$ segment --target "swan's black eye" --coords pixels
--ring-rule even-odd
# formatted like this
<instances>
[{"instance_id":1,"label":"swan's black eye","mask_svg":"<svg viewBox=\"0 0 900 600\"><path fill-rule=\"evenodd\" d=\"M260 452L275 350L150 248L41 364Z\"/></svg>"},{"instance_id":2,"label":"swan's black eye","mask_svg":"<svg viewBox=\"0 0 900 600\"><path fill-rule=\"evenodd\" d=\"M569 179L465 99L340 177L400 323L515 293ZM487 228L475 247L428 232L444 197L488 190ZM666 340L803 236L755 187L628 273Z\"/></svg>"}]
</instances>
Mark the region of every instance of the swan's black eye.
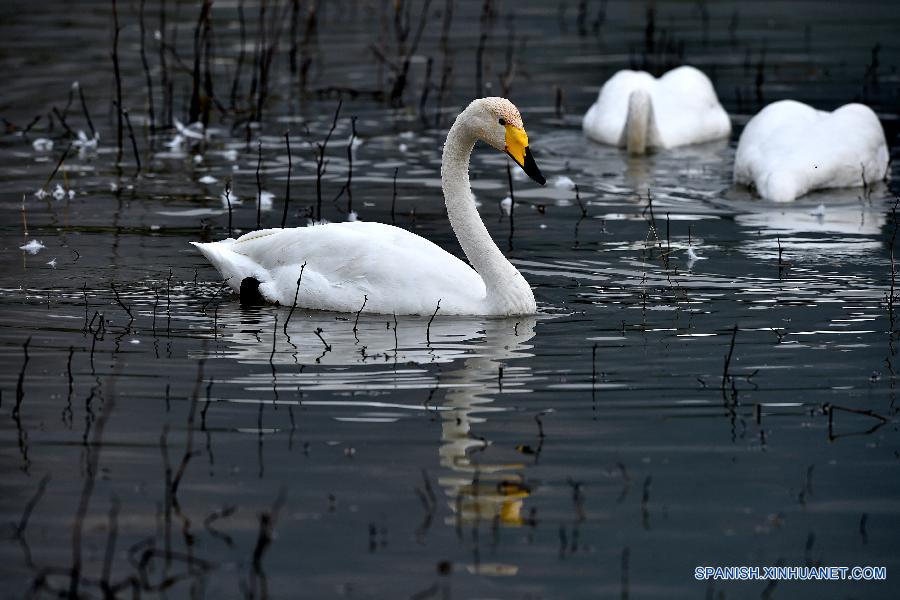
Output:
<instances>
[{"instance_id":1,"label":"swan's black eye","mask_svg":"<svg viewBox=\"0 0 900 600\"><path fill-rule=\"evenodd\" d=\"M506 124L506 122L504 118L502 117L500 117L498 122L501 126L505 126Z\"/></svg>"}]
</instances>

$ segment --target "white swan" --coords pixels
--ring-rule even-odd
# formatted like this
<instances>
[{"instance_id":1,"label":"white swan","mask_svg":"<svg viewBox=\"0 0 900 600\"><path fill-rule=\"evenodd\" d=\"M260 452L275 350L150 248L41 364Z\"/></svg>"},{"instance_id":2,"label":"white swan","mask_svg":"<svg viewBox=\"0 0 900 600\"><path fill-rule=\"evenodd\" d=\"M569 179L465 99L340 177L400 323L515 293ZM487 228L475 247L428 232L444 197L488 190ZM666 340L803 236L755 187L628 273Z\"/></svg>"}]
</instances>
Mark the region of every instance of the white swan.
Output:
<instances>
[{"instance_id":1,"label":"white swan","mask_svg":"<svg viewBox=\"0 0 900 600\"><path fill-rule=\"evenodd\" d=\"M712 84L705 74L692 66L681 66L668 72L658 79L644 71L620 70L602 86L596 101L584 116L583 129L586 135L597 142L626 148L630 154L644 154L650 148L668 149L679 146L705 142L728 137L731 131L730 119L720 104Z\"/></svg>"},{"instance_id":2,"label":"white swan","mask_svg":"<svg viewBox=\"0 0 900 600\"><path fill-rule=\"evenodd\" d=\"M288 229L271 229L252 232L238 238L210 243L193 243L242 297L259 296L270 302L297 307L343 312L363 311L369 313L431 315L440 303L440 314L475 315L515 315L536 313L535 297L528 283L493 242L475 206L468 175L469 158L477 139L507 153L533 179L543 185L545 181L528 148L528 140L518 108L504 98L484 98L473 101L457 118L449 132L443 149L441 178L449 220L471 267L431 242L403 229L379 223L357 221ZM304 263L302 281L297 284Z\"/></svg>"},{"instance_id":3,"label":"white swan","mask_svg":"<svg viewBox=\"0 0 900 600\"><path fill-rule=\"evenodd\" d=\"M741 135L735 157L734 182L754 186L760 196L768 200L780 202L789 201L816 189L860 186L880 180L886 176L889 157L885 136L878 118L870 108L861 104L847 104L832 112L820 111L800 102L785 100L768 105L750 120Z\"/></svg>"}]
</instances>

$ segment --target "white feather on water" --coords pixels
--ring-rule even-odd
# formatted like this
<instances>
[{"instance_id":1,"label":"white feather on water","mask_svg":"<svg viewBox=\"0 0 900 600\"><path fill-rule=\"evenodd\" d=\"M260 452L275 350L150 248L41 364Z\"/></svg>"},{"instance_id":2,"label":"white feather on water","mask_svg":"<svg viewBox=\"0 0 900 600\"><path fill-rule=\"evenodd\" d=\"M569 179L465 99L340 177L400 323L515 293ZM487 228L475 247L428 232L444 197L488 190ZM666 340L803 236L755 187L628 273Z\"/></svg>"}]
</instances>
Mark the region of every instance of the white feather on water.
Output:
<instances>
[{"instance_id":1,"label":"white feather on water","mask_svg":"<svg viewBox=\"0 0 900 600\"><path fill-rule=\"evenodd\" d=\"M72 190L66 190L59 184L57 184L52 193L53 198L59 201L67 198L71 199L75 197L75 192Z\"/></svg>"},{"instance_id":2,"label":"white feather on water","mask_svg":"<svg viewBox=\"0 0 900 600\"><path fill-rule=\"evenodd\" d=\"M560 189L573 190L575 187L575 182L569 177L565 175L559 175L551 180L551 185L555 188Z\"/></svg>"},{"instance_id":3,"label":"white feather on water","mask_svg":"<svg viewBox=\"0 0 900 600\"><path fill-rule=\"evenodd\" d=\"M38 240L33 239L19 248L25 251L35 256L38 252L46 247L42 242Z\"/></svg>"},{"instance_id":4,"label":"white feather on water","mask_svg":"<svg viewBox=\"0 0 900 600\"><path fill-rule=\"evenodd\" d=\"M688 269L691 269L693 265L696 261L702 260L706 260L708 257L701 256L697 254L693 247L694 246L689 246L687 250L688 265Z\"/></svg>"},{"instance_id":5,"label":"white feather on water","mask_svg":"<svg viewBox=\"0 0 900 600\"><path fill-rule=\"evenodd\" d=\"M229 206L229 202L232 207L237 206L242 204L242 201L232 191L227 194L223 192L220 197L223 208L227 209Z\"/></svg>"},{"instance_id":6,"label":"white feather on water","mask_svg":"<svg viewBox=\"0 0 900 600\"><path fill-rule=\"evenodd\" d=\"M73 146L80 151L97 148L100 138L99 133L95 133L93 137L89 138L85 132L80 129L77 133L77 138L72 143Z\"/></svg>"},{"instance_id":7,"label":"white feather on water","mask_svg":"<svg viewBox=\"0 0 900 600\"><path fill-rule=\"evenodd\" d=\"M47 152L52 150L54 146L54 142L50 139L46 138L37 138L32 142L32 146L35 151L43 152Z\"/></svg>"},{"instance_id":8,"label":"white feather on water","mask_svg":"<svg viewBox=\"0 0 900 600\"><path fill-rule=\"evenodd\" d=\"M266 211L271 210L273 206L274 194L268 191L262 190L258 195L257 200L260 206L261 210Z\"/></svg>"}]
</instances>

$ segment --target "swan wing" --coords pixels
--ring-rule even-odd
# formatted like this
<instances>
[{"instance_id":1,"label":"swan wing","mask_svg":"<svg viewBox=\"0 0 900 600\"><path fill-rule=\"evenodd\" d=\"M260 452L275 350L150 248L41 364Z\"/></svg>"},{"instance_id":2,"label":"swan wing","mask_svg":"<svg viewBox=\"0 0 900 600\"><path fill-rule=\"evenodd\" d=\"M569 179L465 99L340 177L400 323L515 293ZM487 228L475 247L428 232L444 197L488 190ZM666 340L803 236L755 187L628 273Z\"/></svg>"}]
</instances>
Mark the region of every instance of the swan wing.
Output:
<instances>
[{"instance_id":1,"label":"swan wing","mask_svg":"<svg viewBox=\"0 0 900 600\"><path fill-rule=\"evenodd\" d=\"M719 101L712 83L704 73L691 66L682 66L669 71L656 81L651 91L653 102L655 123L660 145L666 148L705 142L728 137L732 131L730 119Z\"/></svg>"}]
</instances>

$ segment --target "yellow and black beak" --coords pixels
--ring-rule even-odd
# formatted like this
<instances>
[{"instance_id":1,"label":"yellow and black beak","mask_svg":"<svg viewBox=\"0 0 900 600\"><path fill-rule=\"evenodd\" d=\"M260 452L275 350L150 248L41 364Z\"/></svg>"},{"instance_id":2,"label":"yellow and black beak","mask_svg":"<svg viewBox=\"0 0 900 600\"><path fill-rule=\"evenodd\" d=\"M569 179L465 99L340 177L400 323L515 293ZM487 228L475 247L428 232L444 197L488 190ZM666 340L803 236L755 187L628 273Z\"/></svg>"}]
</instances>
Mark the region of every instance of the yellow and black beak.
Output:
<instances>
[{"instance_id":1,"label":"yellow and black beak","mask_svg":"<svg viewBox=\"0 0 900 600\"><path fill-rule=\"evenodd\" d=\"M528 138L526 133L523 129L506 124L505 147L506 152L524 171L529 177L539 184L543 185L547 182L535 162L528 146Z\"/></svg>"}]
</instances>

